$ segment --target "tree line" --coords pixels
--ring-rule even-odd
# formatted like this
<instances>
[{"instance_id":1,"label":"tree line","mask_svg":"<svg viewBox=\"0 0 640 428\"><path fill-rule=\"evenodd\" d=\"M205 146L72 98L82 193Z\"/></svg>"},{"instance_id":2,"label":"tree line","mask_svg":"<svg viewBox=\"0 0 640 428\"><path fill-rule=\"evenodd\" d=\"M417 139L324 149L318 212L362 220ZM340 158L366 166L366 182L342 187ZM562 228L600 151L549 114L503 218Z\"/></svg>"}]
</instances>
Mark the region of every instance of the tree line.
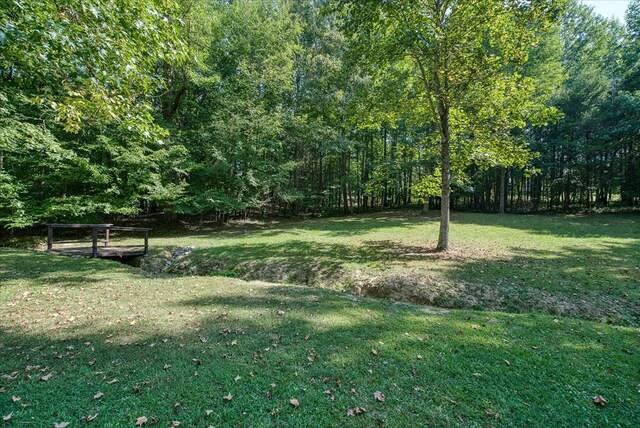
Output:
<instances>
[{"instance_id":1,"label":"tree line","mask_svg":"<svg viewBox=\"0 0 640 428\"><path fill-rule=\"evenodd\" d=\"M640 0L632 0L624 23L602 17L578 1L455 0L345 1L301 0L67 0L0 0L0 223L6 228L21 228L47 221L96 221L113 217L163 213L170 220L184 215L205 220L238 215L285 215L363 212L418 204L425 209L446 208L492 211L574 210L640 205Z\"/></svg>"}]
</instances>

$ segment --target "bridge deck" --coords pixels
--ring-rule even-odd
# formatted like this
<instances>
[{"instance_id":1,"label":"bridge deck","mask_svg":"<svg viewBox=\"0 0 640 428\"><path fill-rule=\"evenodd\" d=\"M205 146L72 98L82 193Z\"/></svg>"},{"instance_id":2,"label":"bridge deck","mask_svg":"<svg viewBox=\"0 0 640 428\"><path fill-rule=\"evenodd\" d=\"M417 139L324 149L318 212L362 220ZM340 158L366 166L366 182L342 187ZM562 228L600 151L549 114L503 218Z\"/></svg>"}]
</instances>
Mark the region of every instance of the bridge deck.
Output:
<instances>
[{"instance_id":1,"label":"bridge deck","mask_svg":"<svg viewBox=\"0 0 640 428\"><path fill-rule=\"evenodd\" d=\"M141 256L146 255L148 248L148 234L151 229L138 227L121 227L110 224L48 224L48 252L62 255L92 257L93 258L120 258ZM144 236L144 243L136 245L111 245L110 238L111 231L120 232L141 232ZM53 241L53 235L54 229L86 229L91 231L91 240L79 240ZM104 238L98 239L100 233Z\"/></svg>"},{"instance_id":2,"label":"bridge deck","mask_svg":"<svg viewBox=\"0 0 640 428\"><path fill-rule=\"evenodd\" d=\"M123 247L117 246L98 247L96 257L101 258L121 258L130 257L143 256L147 253L143 245L133 247L125 246ZM87 247L62 247L54 248L49 251L51 253L63 255L74 256L93 257L93 248L89 246Z\"/></svg>"}]
</instances>

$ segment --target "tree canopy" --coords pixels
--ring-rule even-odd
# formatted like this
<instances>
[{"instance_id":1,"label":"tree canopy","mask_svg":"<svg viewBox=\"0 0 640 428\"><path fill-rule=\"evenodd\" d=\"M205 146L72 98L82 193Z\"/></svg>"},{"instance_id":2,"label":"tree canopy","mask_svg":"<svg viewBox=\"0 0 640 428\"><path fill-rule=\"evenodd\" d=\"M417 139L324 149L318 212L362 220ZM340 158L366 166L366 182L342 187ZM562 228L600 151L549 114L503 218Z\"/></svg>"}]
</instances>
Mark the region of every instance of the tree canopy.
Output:
<instances>
[{"instance_id":1,"label":"tree canopy","mask_svg":"<svg viewBox=\"0 0 640 428\"><path fill-rule=\"evenodd\" d=\"M5 228L24 228L47 221L90 221L121 216L160 215L172 222L178 215L202 220L244 215L346 214L419 204L441 210L440 250L447 247L449 208L491 211L577 210L640 205L639 84L640 0L632 0L625 23L601 17L579 1L449 0L356 1L350 0L119 0L111 1L0 0L0 223Z\"/></svg>"}]
</instances>

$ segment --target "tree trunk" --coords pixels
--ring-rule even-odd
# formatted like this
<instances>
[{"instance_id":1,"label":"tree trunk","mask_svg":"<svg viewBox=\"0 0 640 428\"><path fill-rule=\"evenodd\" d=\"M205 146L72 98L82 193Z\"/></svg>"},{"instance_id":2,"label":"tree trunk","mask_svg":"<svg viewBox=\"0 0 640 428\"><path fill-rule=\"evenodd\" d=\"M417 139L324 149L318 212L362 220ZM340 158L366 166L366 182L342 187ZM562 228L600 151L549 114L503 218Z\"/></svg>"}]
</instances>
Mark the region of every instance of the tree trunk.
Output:
<instances>
[{"instance_id":1,"label":"tree trunk","mask_svg":"<svg viewBox=\"0 0 640 428\"><path fill-rule=\"evenodd\" d=\"M346 155L347 154L343 153L341 159L341 164L342 186L343 208L343 215L349 215L349 203L347 183L347 166Z\"/></svg>"},{"instance_id":2,"label":"tree trunk","mask_svg":"<svg viewBox=\"0 0 640 428\"><path fill-rule=\"evenodd\" d=\"M506 191L505 187L506 175L506 168L502 167L500 171L500 185L499 208L499 213L504 215L505 211L505 201Z\"/></svg>"},{"instance_id":3,"label":"tree trunk","mask_svg":"<svg viewBox=\"0 0 640 428\"><path fill-rule=\"evenodd\" d=\"M442 138L441 149L441 174L442 185L441 194L441 216L440 223L439 238L436 251L447 251L449 244L450 205L450 140L449 117L449 111L443 100L438 100L438 110L439 114Z\"/></svg>"}]
</instances>

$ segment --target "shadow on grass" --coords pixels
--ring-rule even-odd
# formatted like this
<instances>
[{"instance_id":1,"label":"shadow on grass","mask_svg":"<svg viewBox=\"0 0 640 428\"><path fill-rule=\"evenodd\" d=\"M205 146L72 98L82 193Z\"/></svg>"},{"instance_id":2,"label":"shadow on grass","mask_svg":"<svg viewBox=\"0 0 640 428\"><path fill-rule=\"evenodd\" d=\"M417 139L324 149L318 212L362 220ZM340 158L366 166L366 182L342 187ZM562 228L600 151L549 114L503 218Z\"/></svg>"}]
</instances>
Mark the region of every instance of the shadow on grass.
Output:
<instances>
[{"instance_id":1,"label":"shadow on grass","mask_svg":"<svg viewBox=\"0 0 640 428\"><path fill-rule=\"evenodd\" d=\"M35 323L29 326L2 320L0 359L0 384L7 396L21 397L21 401L2 400L2 415L12 412L16 424L37 420L42 427L61 421L79 422L83 416L99 413L96 423L113 426L132 426L137 416L155 417L160 427L177 420L188 426L370 426L380 419L387 426L414 426L416 421L439 425L457 424L461 419L472 425L483 425L498 412L504 425L522 426L534 420L541 425L561 424L598 425L631 423L636 416L638 398L633 385L639 356L619 351L637 348L637 331L567 320L559 324L546 317L478 313L427 315L422 309L366 300L353 302L333 293L298 287L247 284L226 289L210 288L199 297L160 297L146 306L148 313L134 326L124 323L112 328L88 322L49 331ZM605 391L610 402L606 413L591 404L591 396ZM345 417L347 408L365 406L368 412L358 419ZM383 404L373 399L373 391L383 391L387 399ZM293 410L288 401L295 396L301 406ZM39 377L52 372L52 378L44 383ZM98 390L105 394L101 399L93 399ZM116 312L110 316L121 317L127 312ZM231 392L232 401L221 398Z\"/></svg>"},{"instance_id":2,"label":"shadow on grass","mask_svg":"<svg viewBox=\"0 0 640 428\"><path fill-rule=\"evenodd\" d=\"M0 288L7 280L29 280L31 284L44 285L58 284L62 286L74 286L99 282L112 273L129 272L131 268L118 262L108 260L79 258L50 254L42 252L27 251L4 248L0 248Z\"/></svg>"},{"instance_id":3,"label":"shadow on grass","mask_svg":"<svg viewBox=\"0 0 640 428\"><path fill-rule=\"evenodd\" d=\"M292 240L287 242L227 245L197 250L172 268L173 273L204 275L217 274L269 281L340 287L356 287L366 294L451 307L502 310L521 312L532 310L555 314L636 325L640 324L640 254L636 243L603 242L598 248L562 247L555 250L525 250L512 247L508 253L488 254L475 249L459 248L443 254L434 252L430 246L407 245L392 241L367 241L354 245Z\"/></svg>"},{"instance_id":4,"label":"shadow on grass","mask_svg":"<svg viewBox=\"0 0 640 428\"><path fill-rule=\"evenodd\" d=\"M461 224L496 227L522 230L537 234L544 234L565 237L590 238L599 237L640 239L640 216L636 214L559 215L519 215L515 214L503 215L484 213L475 213L453 212L452 217L452 225ZM391 228L411 228L423 226L427 223L434 223L434 227L439 221L439 215L436 211L425 215L418 211L406 210L392 210L383 212L333 218L290 221L254 226L235 225L231 227L222 227L211 230L226 236L235 236L253 232L259 236L271 237L286 234L299 234L303 231L315 231L327 236L353 236Z\"/></svg>"}]
</instances>

